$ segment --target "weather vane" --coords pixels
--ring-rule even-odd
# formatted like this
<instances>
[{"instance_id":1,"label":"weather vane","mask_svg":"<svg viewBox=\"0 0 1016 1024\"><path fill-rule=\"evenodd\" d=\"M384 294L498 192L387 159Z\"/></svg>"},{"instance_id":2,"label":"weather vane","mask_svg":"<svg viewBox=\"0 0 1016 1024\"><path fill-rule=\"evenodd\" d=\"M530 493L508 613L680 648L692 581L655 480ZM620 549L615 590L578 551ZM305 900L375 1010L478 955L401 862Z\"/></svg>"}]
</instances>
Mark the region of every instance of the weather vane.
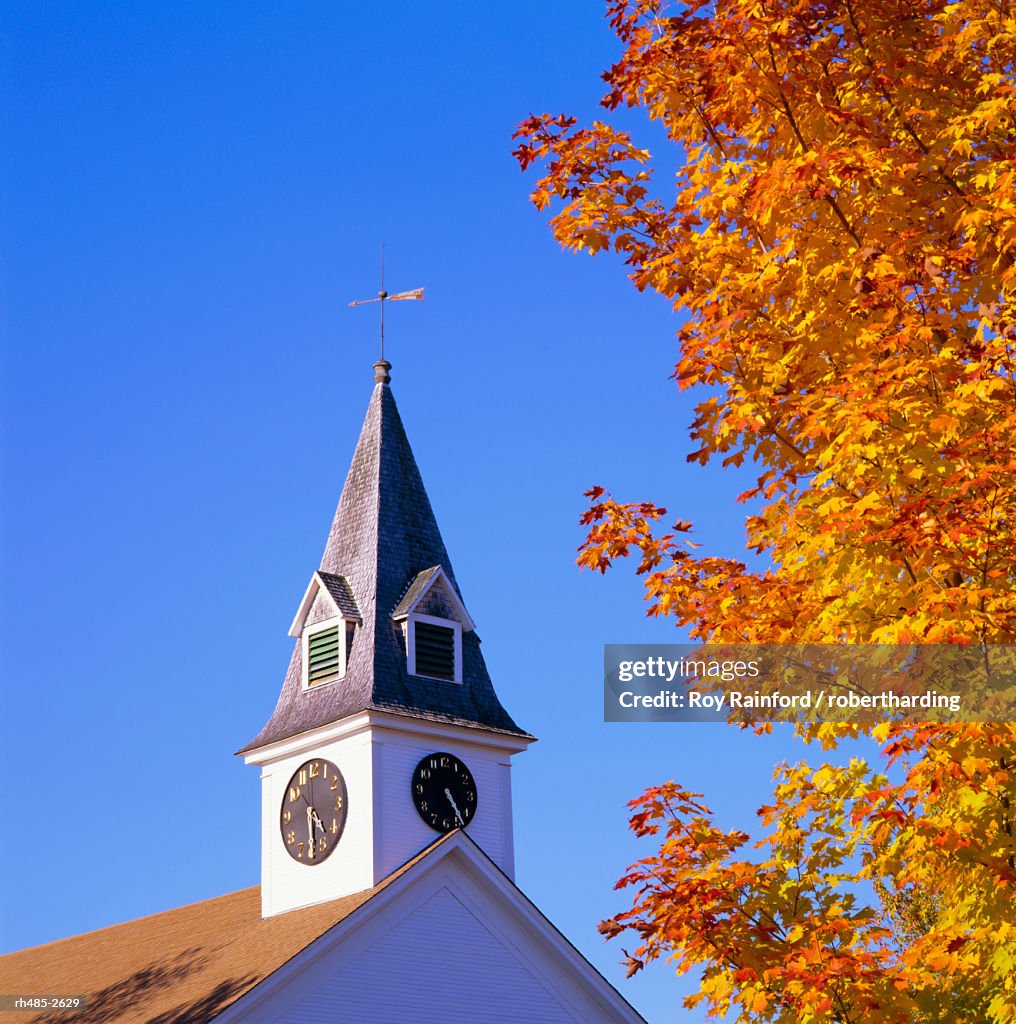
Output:
<instances>
[{"instance_id":1,"label":"weather vane","mask_svg":"<svg viewBox=\"0 0 1016 1024\"><path fill-rule=\"evenodd\" d=\"M381 248L381 263L380 290L376 298L353 301L348 304L352 307L376 302L380 302L380 360L384 362L384 309L386 301L420 300L424 298L423 287L394 294L386 293L384 286L384 244Z\"/></svg>"}]
</instances>

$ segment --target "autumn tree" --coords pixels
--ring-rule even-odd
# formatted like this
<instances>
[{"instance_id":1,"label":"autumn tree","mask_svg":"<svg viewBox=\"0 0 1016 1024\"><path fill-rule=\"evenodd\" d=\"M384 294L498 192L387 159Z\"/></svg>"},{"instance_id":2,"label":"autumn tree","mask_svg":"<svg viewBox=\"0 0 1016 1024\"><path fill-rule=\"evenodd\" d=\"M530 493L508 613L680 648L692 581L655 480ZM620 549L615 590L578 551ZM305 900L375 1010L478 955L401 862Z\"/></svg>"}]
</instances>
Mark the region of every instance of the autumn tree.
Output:
<instances>
[{"instance_id":1,"label":"autumn tree","mask_svg":"<svg viewBox=\"0 0 1016 1024\"><path fill-rule=\"evenodd\" d=\"M614 0L607 10L622 53L605 75L607 112L631 107L661 127L681 157L673 187L654 180L651 154L606 120L582 126L569 116L533 116L519 127L517 158L544 168L532 200L553 210L553 234L571 250L621 253L636 286L666 295L681 316L675 379L679 388L708 387L691 427L693 462L758 465L757 482L747 492L746 542L764 569L729 555L702 554L685 544L692 522L668 523L652 501L623 502L593 488L580 564L603 571L616 559L635 553L652 615L669 615L698 639L723 642L1012 644L1016 640L1016 20L1008 0L692 0L686 3ZM771 805L761 809L761 838L719 828L700 797L668 783L634 801L633 829L661 841L659 852L634 866L620 884L636 889L633 907L604 924L608 935L632 931L641 939L630 967L661 956L704 973L696 1001L745 1021L1016 1021L1016 727L1000 724L878 726L883 763L780 767ZM829 746L858 727L824 726L803 733Z\"/></svg>"}]
</instances>

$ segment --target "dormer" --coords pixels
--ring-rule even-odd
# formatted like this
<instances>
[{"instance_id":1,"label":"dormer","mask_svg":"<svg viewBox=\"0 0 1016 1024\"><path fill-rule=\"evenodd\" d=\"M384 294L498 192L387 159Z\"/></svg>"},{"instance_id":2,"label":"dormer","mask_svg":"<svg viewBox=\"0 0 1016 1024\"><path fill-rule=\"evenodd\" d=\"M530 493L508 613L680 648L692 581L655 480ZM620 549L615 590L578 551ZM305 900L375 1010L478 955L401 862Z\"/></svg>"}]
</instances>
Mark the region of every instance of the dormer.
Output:
<instances>
[{"instance_id":1,"label":"dormer","mask_svg":"<svg viewBox=\"0 0 1016 1024\"><path fill-rule=\"evenodd\" d=\"M463 677L462 635L475 629L474 624L443 568L437 564L414 577L392 614L392 619L402 626L407 658L408 675L461 684Z\"/></svg>"},{"instance_id":2,"label":"dormer","mask_svg":"<svg viewBox=\"0 0 1016 1024\"><path fill-rule=\"evenodd\" d=\"M336 681L344 676L356 628L363 621L346 577L318 570L313 575L289 632L290 636L302 641L302 673L301 688L306 691Z\"/></svg>"}]
</instances>

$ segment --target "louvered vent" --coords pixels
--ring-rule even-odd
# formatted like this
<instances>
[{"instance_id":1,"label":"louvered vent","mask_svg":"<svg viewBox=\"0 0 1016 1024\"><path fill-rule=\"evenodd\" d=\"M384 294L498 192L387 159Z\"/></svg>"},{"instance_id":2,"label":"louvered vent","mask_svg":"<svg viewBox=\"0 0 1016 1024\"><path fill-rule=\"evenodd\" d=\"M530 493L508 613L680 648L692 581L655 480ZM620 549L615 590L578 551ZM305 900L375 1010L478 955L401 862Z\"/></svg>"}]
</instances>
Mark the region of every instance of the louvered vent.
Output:
<instances>
[{"instance_id":1,"label":"louvered vent","mask_svg":"<svg viewBox=\"0 0 1016 1024\"><path fill-rule=\"evenodd\" d=\"M340 655L339 640L340 634L339 627L337 626L309 635L307 643L307 685L311 686L338 676Z\"/></svg>"},{"instance_id":2,"label":"louvered vent","mask_svg":"<svg viewBox=\"0 0 1016 1024\"><path fill-rule=\"evenodd\" d=\"M415 674L455 681L455 634L453 628L417 621L415 625Z\"/></svg>"}]
</instances>

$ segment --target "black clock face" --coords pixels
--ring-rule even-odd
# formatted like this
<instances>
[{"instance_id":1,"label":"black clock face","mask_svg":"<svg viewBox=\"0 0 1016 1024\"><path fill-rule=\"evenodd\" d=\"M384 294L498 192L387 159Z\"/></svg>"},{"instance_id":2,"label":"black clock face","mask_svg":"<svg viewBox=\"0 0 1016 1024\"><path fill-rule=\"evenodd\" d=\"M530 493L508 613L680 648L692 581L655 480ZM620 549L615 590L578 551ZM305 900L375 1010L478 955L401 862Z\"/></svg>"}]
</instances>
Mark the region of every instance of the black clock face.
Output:
<instances>
[{"instance_id":1,"label":"black clock face","mask_svg":"<svg viewBox=\"0 0 1016 1024\"><path fill-rule=\"evenodd\" d=\"M475 780L465 764L453 755L442 752L426 755L418 764L413 774L411 784L414 803L422 819L436 831L446 833L460 827L465 827L473 818L477 804L477 788Z\"/></svg>"},{"instance_id":2,"label":"black clock face","mask_svg":"<svg viewBox=\"0 0 1016 1024\"><path fill-rule=\"evenodd\" d=\"M346 787L341 771L332 762L322 759L314 759L306 762L298 768L287 785L280 810L280 828L285 849L293 859L310 866L320 864L329 857L341 838L347 816L348 802Z\"/></svg>"}]
</instances>

